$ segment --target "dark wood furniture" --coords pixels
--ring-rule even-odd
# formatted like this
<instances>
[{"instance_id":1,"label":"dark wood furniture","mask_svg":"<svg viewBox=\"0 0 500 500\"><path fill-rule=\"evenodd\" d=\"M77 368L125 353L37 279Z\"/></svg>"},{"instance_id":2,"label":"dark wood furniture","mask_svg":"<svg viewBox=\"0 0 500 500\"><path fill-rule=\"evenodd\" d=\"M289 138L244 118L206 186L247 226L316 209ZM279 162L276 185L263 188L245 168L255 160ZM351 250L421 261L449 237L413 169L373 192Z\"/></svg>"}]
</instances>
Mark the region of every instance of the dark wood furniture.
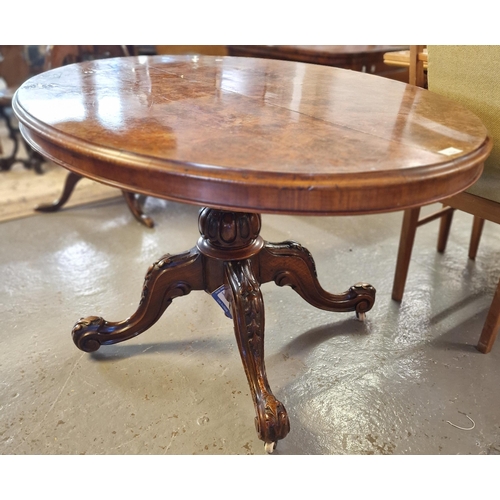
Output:
<instances>
[{"instance_id":1,"label":"dark wood furniture","mask_svg":"<svg viewBox=\"0 0 500 500\"><path fill-rule=\"evenodd\" d=\"M289 433L289 420L284 406L275 398L268 383L264 361L264 307L260 285L267 282L290 286L305 300L318 308L336 312L355 311L361 318L374 305L375 289L366 283L357 283L344 293L330 294L320 286L311 254L294 240L271 244L260 237L261 213L316 215L365 214L398 210L433 202L464 190L478 178L491 145L485 128L476 116L452 102L413 86L357 72L316 65L264 59L202 56L154 57L108 59L67 66L39 75L19 88L13 107L22 125L21 130L31 145L49 158L76 173L119 188L199 206L200 239L192 249L177 255L164 255L148 269L138 308L128 319L115 323L93 315L79 320L71 332L77 347L88 352L137 336L153 325L174 299L199 289L215 295L227 306L227 314L233 318L235 334L255 406L257 432L269 452ZM462 151L451 155L442 153L452 146ZM467 134L454 134L454 130L467 130Z\"/></svg>"},{"instance_id":2,"label":"dark wood furniture","mask_svg":"<svg viewBox=\"0 0 500 500\"><path fill-rule=\"evenodd\" d=\"M384 54L388 52L394 52L408 49L410 46L392 45L227 45L228 55L233 56L260 57L264 58L286 60L331 66L378 75L401 81L408 82L408 68L404 66L387 65L384 61Z\"/></svg>"},{"instance_id":3,"label":"dark wood furniture","mask_svg":"<svg viewBox=\"0 0 500 500\"><path fill-rule=\"evenodd\" d=\"M5 88L0 88L0 119L4 120L7 126L10 141L12 141L12 147L9 155L0 157L0 171L9 171L15 163L21 163L25 168L32 169L39 174L43 173L42 166L45 159L26 145L26 157L21 157L18 155L21 137L12 116L12 99L17 88L30 77L42 71L42 67L39 63L41 55L37 51L39 46L9 45L0 45L0 76L6 84Z\"/></svg>"},{"instance_id":4,"label":"dark wood furniture","mask_svg":"<svg viewBox=\"0 0 500 500\"><path fill-rule=\"evenodd\" d=\"M45 71L62 66L78 62L94 60L113 57L122 57L129 56L129 50L127 46L123 45L47 45L44 66ZM69 172L59 198L50 203L45 203L35 207L36 211L48 213L58 211L64 206L71 196L78 182L82 179L81 175L74 172ZM147 227L151 228L155 225L152 218L143 213L140 199L138 194L126 190L122 190L122 194L132 214L136 220Z\"/></svg>"}]
</instances>

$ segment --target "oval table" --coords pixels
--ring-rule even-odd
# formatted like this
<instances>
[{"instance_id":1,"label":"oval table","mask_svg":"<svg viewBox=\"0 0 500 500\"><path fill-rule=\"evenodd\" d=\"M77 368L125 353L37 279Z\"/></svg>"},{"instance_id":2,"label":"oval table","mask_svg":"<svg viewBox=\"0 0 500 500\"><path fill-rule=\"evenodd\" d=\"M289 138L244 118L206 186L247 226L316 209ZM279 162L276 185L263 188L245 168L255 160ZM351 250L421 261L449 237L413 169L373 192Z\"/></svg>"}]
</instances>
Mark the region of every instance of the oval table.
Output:
<instances>
[{"instance_id":1,"label":"oval table","mask_svg":"<svg viewBox=\"0 0 500 500\"><path fill-rule=\"evenodd\" d=\"M320 286L311 254L297 242L268 243L260 236L261 214L344 215L390 212L435 202L464 190L478 179L492 144L479 118L451 101L420 88L363 73L297 62L248 58L197 56L139 56L74 64L40 74L21 85L12 102L24 137L36 151L75 173L126 190L200 206L199 221L200 237L194 248L177 255L166 254L148 269L137 311L124 321L111 322L95 316L79 319L72 331L74 343L88 353L104 345L125 341L145 331L157 321L174 298L202 289L215 297L234 322L235 335L255 405L257 433L269 453L291 428L285 407L273 395L267 379L264 360L264 308L260 285L273 280L278 286L289 285L309 303L327 311L354 311L362 319L375 302L375 288L359 282L343 293L331 294Z\"/></svg>"}]
</instances>

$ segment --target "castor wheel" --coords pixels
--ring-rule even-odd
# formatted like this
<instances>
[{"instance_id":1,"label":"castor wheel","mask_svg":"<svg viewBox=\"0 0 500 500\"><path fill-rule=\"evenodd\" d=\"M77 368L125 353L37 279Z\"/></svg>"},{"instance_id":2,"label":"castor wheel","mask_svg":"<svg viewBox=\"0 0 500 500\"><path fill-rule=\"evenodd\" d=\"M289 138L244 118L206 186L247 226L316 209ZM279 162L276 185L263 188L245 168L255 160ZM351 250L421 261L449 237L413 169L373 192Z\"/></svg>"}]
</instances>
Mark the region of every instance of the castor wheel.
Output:
<instances>
[{"instance_id":1,"label":"castor wheel","mask_svg":"<svg viewBox=\"0 0 500 500\"><path fill-rule=\"evenodd\" d=\"M356 312L356 315L359 321L364 322L365 322L366 318L366 313L364 312Z\"/></svg>"},{"instance_id":2,"label":"castor wheel","mask_svg":"<svg viewBox=\"0 0 500 500\"><path fill-rule=\"evenodd\" d=\"M264 445L264 446L266 453L271 454L273 453L277 446L277 442L266 442Z\"/></svg>"}]
</instances>

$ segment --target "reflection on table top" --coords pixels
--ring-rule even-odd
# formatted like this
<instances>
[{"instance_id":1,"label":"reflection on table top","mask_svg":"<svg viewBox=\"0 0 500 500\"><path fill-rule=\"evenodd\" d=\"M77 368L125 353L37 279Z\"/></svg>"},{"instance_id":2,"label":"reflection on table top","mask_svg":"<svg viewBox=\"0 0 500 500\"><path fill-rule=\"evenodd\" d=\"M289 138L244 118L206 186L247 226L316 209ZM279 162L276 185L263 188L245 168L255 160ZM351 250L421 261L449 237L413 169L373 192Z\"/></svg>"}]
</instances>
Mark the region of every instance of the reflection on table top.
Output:
<instances>
[{"instance_id":1,"label":"reflection on table top","mask_svg":"<svg viewBox=\"0 0 500 500\"><path fill-rule=\"evenodd\" d=\"M23 132L33 146L73 171L116 186L180 201L227 208L283 213L363 213L394 210L443 198L468 187L480 175L481 161L490 149L486 130L476 115L440 96L393 80L325 66L266 59L199 56L144 56L94 61L66 66L38 75L21 86L14 100L14 108L22 124Z\"/></svg>"}]
</instances>

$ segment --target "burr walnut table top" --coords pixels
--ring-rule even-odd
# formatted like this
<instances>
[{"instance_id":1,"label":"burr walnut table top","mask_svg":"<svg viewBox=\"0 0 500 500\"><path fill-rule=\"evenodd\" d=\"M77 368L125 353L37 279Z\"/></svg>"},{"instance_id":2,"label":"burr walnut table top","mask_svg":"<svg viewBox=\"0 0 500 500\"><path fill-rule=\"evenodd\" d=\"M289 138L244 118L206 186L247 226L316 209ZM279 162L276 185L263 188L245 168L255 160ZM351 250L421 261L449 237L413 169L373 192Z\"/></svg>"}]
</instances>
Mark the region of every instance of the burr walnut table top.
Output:
<instances>
[{"instance_id":1,"label":"burr walnut table top","mask_svg":"<svg viewBox=\"0 0 500 500\"><path fill-rule=\"evenodd\" d=\"M37 75L21 85L12 102L24 136L37 151L74 172L125 190L198 205L245 212L331 215L382 212L422 205L448 197L468 188L481 175L482 165L492 146L485 128L476 116L456 103L426 90L376 76L324 66L289 61L249 58L198 56L141 56L93 61L66 66Z\"/></svg>"}]
</instances>

